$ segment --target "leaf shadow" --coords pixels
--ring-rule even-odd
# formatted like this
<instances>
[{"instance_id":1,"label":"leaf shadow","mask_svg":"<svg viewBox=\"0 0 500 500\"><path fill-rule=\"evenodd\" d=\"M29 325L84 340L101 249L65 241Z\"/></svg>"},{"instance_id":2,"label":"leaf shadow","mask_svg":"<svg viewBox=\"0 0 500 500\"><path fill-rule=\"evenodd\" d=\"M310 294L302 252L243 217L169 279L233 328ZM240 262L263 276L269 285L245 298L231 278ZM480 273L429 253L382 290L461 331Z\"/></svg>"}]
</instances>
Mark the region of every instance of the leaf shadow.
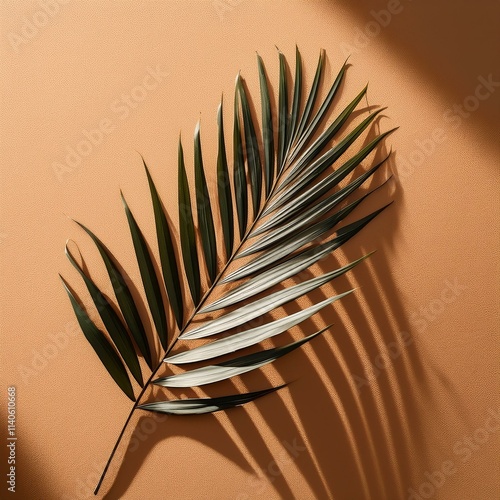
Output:
<instances>
[{"instance_id":1,"label":"leaf shadow","mask_svg":"<svg viewBox=\"0 0 500 500\"><path fill-rule=\"evenodd\" d=\"M215 450L221 453L244 470L251 470L245 457L221 423L214 414L188 417L170 416L144 413L134 419L133 431L129 437L126 451L122 458L121 463L117 460L113 467L116 471L116 476L103 498L110 499L119 499L124 497L133 479L140 471L144 462L153 449L161 443L165 446L170 438L177 437L187 437Z\"/></svg>"},{"instance_id":2,"label":"leaf shadow","mask_svg":"<svg viewBox=\"0 0 500 500\"><path fill-rule=\"evenodd\" d=\"M340 5L345 8L356 24L343 45L343 51L351 53L354 60L366 50L370 50L373 39L377 38L395 58L405 62L411 61L411 65L425 84L427 89L436 90L442 97L443 113L448 109L456 111L454 106L462 105L468 96L473 96L481 77L486 78L498 65L498 30L494 20L500 16L500 4L496 2L486 2L481 9L473 9L467 0L454 1L451 16L450 5L444 2L398 4L397 14L393 15L387 11L388 3L384 0L374 0L370 3L341 0ZM473 112L475 122L482 131L481 139L490 142L492 146L498 148L496 136L490 132L498 122L499 95L495 92L489 95L490 101ZM340 4L329 0L323 6L323 14L335 19ZM371 25L379 28L379 34L369 33ZM379 15L389 15L382 23Z\"/></svg>"}]
</instances>

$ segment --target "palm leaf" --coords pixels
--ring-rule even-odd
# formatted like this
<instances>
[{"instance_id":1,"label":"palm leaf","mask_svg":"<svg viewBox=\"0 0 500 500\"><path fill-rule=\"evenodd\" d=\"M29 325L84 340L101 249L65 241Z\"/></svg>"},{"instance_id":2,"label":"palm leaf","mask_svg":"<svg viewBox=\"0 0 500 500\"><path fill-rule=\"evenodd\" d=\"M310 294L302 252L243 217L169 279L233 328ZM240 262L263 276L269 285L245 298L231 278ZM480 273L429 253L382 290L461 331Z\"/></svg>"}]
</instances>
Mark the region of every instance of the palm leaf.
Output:
<instances>
[{"instance_id":1,"label":"palm leaf","mask_svg":"<svg viewBox=\"0 0 500 500\"><path fill-rule=\"evenodd\" d=\"M279 84L278 119L278 143L277 162L278 176L282 173L285 163L285 155L289 131L288 116L288 91L287 64L284 56L279 50L279 61L280 65Z\"/></svg>"},{"instance_id":2,"label":"palm leaf","mask_svg":"<svg viewBox=\"0 0 500 500\"><path fill-rule=\"evenodd\" d=\"M239 92L241 103L244 128L245 144L244 152L246 156L250 180L252 199L253 212L254 218L257 217L261 205L262 177L262 167L259 153L259 149L257 137L252 117L243 79L239 77L237 91Z\"/></svg>"},{"instance_id":3,"label":"palm leaf","mask_svg":"<svg viewBox=\"0 0 500 500\"><path fill-rule=\"evenodd\" d=\"M258 327L235 333L222 339L216 340L204 345L167 357L164 361L171 364L182 364L203 361L228 354L254 345L289 330L294 326L309 318L323 308L353 292L355 290L350 290L334 297L330 297L316 304L298 312L270 322Z\"/></svg>"},{"instance_id":4,"label":"palm leaf","mask_svg":"<svg viewBox=\"0 0 500 500\"><path fill-rule=\"evenodd\" d=\"M233 173L236 205L240 240L243 239L247 228L248 218L248 199L247 184L244 166L244 154L242 144L239 105L239 92L235 92L234 103L233 147ZM238 89L240 75L238 74L236 81L236 86Z\"/></svg>"},{"instance_id":5,"label":"palm leaf","mask_svg":"<svg viewBox=\"0 0 500 500\"><path fill-rule=\"evenodd\" d=\"M139 268L151 315L159 338L162 346L166 349L167 343L167 320L159 283L150 253L144 237L122 193L122 200L129 226Z\"/></svg>"},{"instance_id":6,"label":"palm leaf","mask_svg":"<svg viewBox=\"0 0 500 500\"><path fill-rule=\"evenodd\" d=\"M329 329L332 325L318 332L284 346L264 350L247 355L231 359L216 365L212 365L195 369L176 375L156 379L153 383L165 387L176 387L174 388L200 386L225 380L248 372L262 367L291 352Z\"/></svg>"},{"instance_id":7,"label":"palm leaf","mask_svg":"<svg viewBox=\"0 0 500 500\"><path fill-rule=\"evenodd\" d=\"M305 129L306 125L308 125L313 109L315 105L324 65L325 52L322 48L320 54L315 75L308 98L307 99L302 115L299 122L297 131L296 136L303 137L303 133Z\"/></svg>"},{"instance_id":8,"label":"palm leaf","mask_svg":"<svg viewBox=\"0 0 500 500\"><path fill-rule=\"evenodd\" d=\"M290 286L286 282L345 244L391 204L389 203L367 214L358 214L358 208L382 183L350 199L373 176L389 157L362 165L394 129L379 134L365 145L356 148L358 139L370 129L384 108L376 110L355 124L354 113L367 91L366 85L331 121L335 100L346 74L347 60L342 66L325 98L318 103L325 62L325 52L321 50L310 92L303 103L303 66L301 54L296 47L295 76L289 83L287 60L279 51L279 67L277 109L272 110L269 81L263 59L257 55L261 107L261 124L254 119L250 91L239 73L235 81L231 187L221 100L217 113L218 145L216 168L217 196L209 190L205 174L199 124L194 129L194 191L190 187L180 139L178 154L179 242L173 241L165 212L148 168L144 165L151 195L161 264L167 294L180 331L167 343L166 312L146 236L141 231L127 204L123 200L149 309L164 350L161 363L155 368L136 399L131 414L137 409L182 415L214 412L245 404L280 388L276 387L244 394L207 398L143 400L150 386L193 388L240 376L274 362L330 329L332 325L288 344L248 353L200 367L189 368L191 363L204 362L255 346L272 337L279 338L295 326L354 291L339 292L296 312L251 328L248 321L267 314L316 290L353 269L371 254L363 255L342 267ZM104 335L91 325L74 297L69 296L84 331L117 383L125 390L128 376L125 366ZM130 345L125 346L127 330L108 301L100 312L111 339L121 354L129 371L135 376L137 372L131 361ZM137 307L130 295L113 285L119 308L141 352L145 353L144 338L133 321ZM72 257L71 262L82 276L97 306L103 295ZM86 228L101 252L111 279L120 274L99 240ZM185 321L181 276L185 277L194 303ZM224 241L217 241L211 203L216 203ZM169 365L188 365L184 373L172 374ZM191 340L209 337L208 343L195 347L190 346ZM203 281L198 256L200 251L207 267ZM194 222L191 200L193 192L195 196L198 228ZM234 217L237 221L239 241L234 243ZM122 432L108 461L108 466L121 439ZM223 247L225 258L218 258L217 249ZM214 299L213 292L220 284L225 284ZM211 312L231 308L214 318ZM273 112L279 123L276 131L273 127ZM249 191L253 214L248 214ZM176 260L176 249L182 256L182 262ZM175 349L182 340L184 350ZM223 261L222 270L218 270L219 259ZM168 373L156 376L161 368ZM226 334L221 338L209 338L218 334ZM351 130L343 132L352 120Z\"/></svg>"},{"instance_id":9,"label":"palm leaf","mask_svg":"<svg viewBox=\"0 0 500 500\"><path fill-rule=\"evenodd\" d=\"M312 102L309 111L307 104L303 117L303 121L301 125L305 127L307 122L307 127L301 134L293 151L292 151L288 160L290 163L294 161L298 155L311 139L330 108L344 78L347 67L347 60L345 61L331 87L326 97L314 117L309 124L308 120L309 114L313 107L323 67L323 62L324 58L321 53L318 68L309 98ZM366 92L366 87L363 91Z\"/></svg>"},{"instance_id":10,"label":"palm leaf","mask_svg":"<svg viewBox=\"0 0 500 500\"><path fill-rule=\"evenodd\" d=\"M178 266L171 234L166 216L158 193L152 178L145 162L143 158L143 163L146 173L150 189L156 226L157 241L158 245L162 271L167 292L178 326L181 328L183 323L183 302L182 291L179 278Z\"/></svg>"},{"instance_id":11,"label":"palm leaf","mask_svg":"<svg viewBox=\"0 0 500 500\"><path fill-rule=\"evenodd\" d=\"M109 251L99 238L83 224L77 222L78 225L91 237L99 252L107 270L119 307L127 325L140 351L151 369L153 368L151 353L144 326L141 320L136 303L135 303L125 278L119 270L114 261L113 257Z\"/></svg>"},{"instance_id":12,"label":"palm leaf","mask_svg":"<svg viewBox=\"0 0 500 500\"><path fill-rule=\"evenodd\" d=\"M211 282L215 279L217 272L217 251L215 237L215 232L210 197L207 186L207 183L204 171L202 156L200 134L200 125L198 121L195 131L194 138L194 161L197 211L198 217L199 230L207 268L209 277Z\"/></svg>"},{"instance_id":13,"label":"palm leaf","mask_svg":"<svg viewBox=\"0 0 500 500\"><path fill-rule=\"evenodd\" d=\"M160 401L139 405L138 408L149 411L178 415L188 415L210 413L227 409L242 405L280 389L285 386L282 386L270 388L258 391L248 393L212 398L192 398L164 401Z\"/></svg>"},{"instance_id":14,"label":"palm leaf","mask_svg":"<svg viewBox=\"0 0 500 500\"><path fill-rule=\"evenodd\" d=\"M301 102L302 90L302 59L298 47L296 47L296 58L294 88L292 106L289 123L290 128L287 147L287 152L288 152L295 139L298 125L299 125L299 114Z\"/></svg>"},{"instance_id":15,"label":"palm leaf","mask_svg":"<svg viewBox=\"0 0 500 500\"><path fill-rule=\"evenodd\" d=\"M192 298L195 305L199 302L201 295L200 274L198 257L196 245L195 229L193 219L190 192L185 168L183 148L179 138L178 155L178 184L180 240L185 272Z\"/></svg>"},{"instance_id":16,"label":"palm leaf","mask_svg":"<svg viewBox=\"0 0 500 500\"><path fill-rule=\"evenodd\" d=\"M223 110L223 104L222 99L217 113L217 120L219 129L218 134L217 178L218 193L219 201L219 210L222 226L225 246L226 258L229 258L233 250L234 238L234 223L232 198L227 159L224 133Z\"/></svg>"},{"instance_id":17,"label":"palm leaf","mask_svg":"<svg viewBox=\"0 0 500 500\"><path fill-rule=\"evenodd\" d=\"M66 243L65 251L69 261L81 276L85 283L103 323L120 354L132 374L142 388L143 382L141 370L137 356L135 352L134 347L123 324L113 308L107 299L95 284L90 277L85 274L82 268L75 260L69 249Z\"/></svg>"},{"instance_id":18,"label":"palm leaf","mask_svg":"<svg viewBox=\"0 0 500 500\"><path fill-rule=\"evenodd\" d=\"M126 370L120 358L110 343L105 336L92 321L88 315L78 302L65 280L60 276L64 287L67 293L81 329L84 335L113 379L126 395L133 401L135 401L134 394L130 380Z\"/></svg>"},{"instance_id":19,"label":"palm leaf","mask_svg":"<svg viewBox=\"0 0 500 500\"><path fill-rule=\"evenodd\" d=\"M264 149L265 193L267 197L270 193L274 180L274 165L275 161L274 140L273 119L268 84L266 72L262 58L258 55L258 64L259 78L261 97L262 123L262 141Z\"/></svg>"},{"instance_id":20,"label":"palm leaf","mask_svg":"<svg viewBox=\"0 0 500 500\"><path fill-rule=\"evenodd\" d=\"M201 338L223 332L229 330L275 309L310 292L349 271L372 254L369 254L341 268L330 272L288 288L276 292L256 300L235 310L221 316L203 325L189 330L179 337L180 339L193 338ZM225 299L221 299L208 306L200 311L201 313L210 312L227 306L221 304Z\"/></svg>"}]
</instances>

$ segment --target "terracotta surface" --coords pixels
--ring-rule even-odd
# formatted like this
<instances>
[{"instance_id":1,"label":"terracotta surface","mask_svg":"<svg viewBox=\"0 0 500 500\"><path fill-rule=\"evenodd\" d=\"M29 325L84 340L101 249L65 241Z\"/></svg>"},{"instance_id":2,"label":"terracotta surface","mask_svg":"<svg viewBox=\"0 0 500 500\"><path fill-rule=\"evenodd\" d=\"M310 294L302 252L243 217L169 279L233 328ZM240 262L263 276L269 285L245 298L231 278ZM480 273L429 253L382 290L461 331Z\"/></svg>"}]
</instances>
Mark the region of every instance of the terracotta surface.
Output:
<instances>
[{"instance_id":1,"label":"terracotta surface","mask_svg":"<svg viewBox=\"0 0 500 500\"><path fill-rule=\"evenodd\" d=\"M90 298L62 252L67 238L77 241L93 279L110 292L103 265L90 240L65 215L87 223L109 246L143 294L118 191L122 189L148 240L153 243L153 218L138 150L145 156L168 209L176 221L176 154L178 133L182 131L189 169L192 165L191 134L200 115L207 171L213 171L216 148L215 112L222 92L232 102L234 77L240 69L254 97L259 98L255 51L263 56L276 89L278 64L275 44L293 61L295 42L302 50L307 86L311 83L320 47L328 51L327 75L330 82L349 51L353 54L340 102L347 102L369 81L368 104L389 106L374 130L401 127L385 144L396 152L390 167L398 176L359 211L365 213L392 198L397 202L332 258L320 264L326 270L377 248L377 253L348 277L333 284L336 292L359 286L357 293L291 332L296 339L329 321L336 324L330 333L261 372L212 389L210 395L265 387L283 380L294 382L284 391L223 415L155 420L146 415L134 421L120 450L121 457L130 440L129 454L113 463L101 493L111 499L211 499L282 498L491 500L499 497L498 473L498 262L499 252L498 117L500 112L498 2L484 2L480 9L469 2L393 1L350 2L221 0L217 1L87 1L51 2L44 18L42 2L2 1L1 10L1 273L1 430L5 444L7 386L17 388L17 497L24 499L88 498L131 405L109 378L78 329L57 274L65 276L88 306ZM76 148L87 132L101 126L103 138L76 167L61 167L69 148ZM122 95L134 93L137 101L123 105ZM288 312L311 303L306 299L286 308ZM2 475L7 472L7 457L2 453ZM326 285L315 299L334 291ZM4 481L0 497L10 498ZM26 22L39 24L30 32ZM228 105L226 122L233 119Z\"/></svg>"}]
</instances>

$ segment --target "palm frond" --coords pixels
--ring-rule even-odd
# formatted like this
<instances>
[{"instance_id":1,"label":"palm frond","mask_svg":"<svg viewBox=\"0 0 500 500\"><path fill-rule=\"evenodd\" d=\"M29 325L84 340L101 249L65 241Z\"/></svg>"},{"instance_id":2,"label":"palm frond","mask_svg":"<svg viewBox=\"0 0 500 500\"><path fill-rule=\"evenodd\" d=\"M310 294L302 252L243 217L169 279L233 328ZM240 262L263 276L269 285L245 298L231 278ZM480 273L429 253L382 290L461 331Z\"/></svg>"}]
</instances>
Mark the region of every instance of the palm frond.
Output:
<instances>
[{"instance_id":1,"label":"palm frond","mask_svg":"<svg viewBox=\"0 0 500 500\"><path fill-rule=\"evenodd\" d=\"M279 386L258 391L241 394L212 398L190 398L178 400L160 401L139 405L138 408L149 411L178 415L188 415L210 413L228 409L245 404L265 395L280 389L285 386Z\"/></svg>"},{"instance_id":2,"label":"palm frond","mask_svg":"<svg viewBox=\"0 0 500 500\"><path fill-rule=\"evenodd\" d=\"M111 253L98 237L84 225L75 221L90 237L96 246L102 258L108 273L119 308L131 333L132 337L151 370L153 369L153 363L150 349L144 326L141 320L136 303L133 298L125 278L118 268Z\"/></svg>"},{"instance_id":3,"label":"palm frond","mask_svg":"<svg viewBox=\"0 0 500 500\"><path fill-rule=\"evenodd\" d=\"M183 299L179 276L178 266L169 225L156 188L147 166L143 158L143 163L147 177L151 195L156 226L157 241L164 281L171 306L175 316L178 327L181 328L183 323Z\"/></svg>"},{"instance_id":4,"label":"palm frond","mask_svg":"<svg viewBox=\"0 0 500 500\"><path fill-rule=\"evenodd\" d=\"M262 367L291 352L329 329L332 325L329 326L314 334L284 346L268 349L247 355L231 359L216 365L211 365L195 369L179 374L156 379L153 383L164 387L192 387L206 385L228 379Z\"/></svg>"},{"instance_id":5,"label":"palm frond","mask_svg":"<svg viewBox=\"0 0 500 500\"><path fill-rule=\"evenodd\" d=\"M180 239L180 244L182 252L185 273L194 304L199 302L201 295L200 273L198 256L196 244L195 228L193 218L190 192L185 168L183 148L179 138L178 155L178 192Z\"/></svg>"},{"instance_id":6,"label":"palm frond","mask_svg":"<svg viewBox=\"0 0 500 500\"><path fill-rule=\"evenodd\" d=\"M82 277L92 298L94 304L113 342L132 375L141 387L143 387L143 382L141 370L135 350L131 340L122 322L109 302L102 292L88 276L84 272L81 266L76 262L67 245L65 249L69 261Z\"/></svg>"},{"instance_id":7,"label":"palm frond","mask_svg":"<svg viewBox=\"0 0 500 500\"><path fill-rule=\"evenodd\" d=\"M168 340L166 312L163 303L158 279L150 253L145 239L122 193L122 200L129 226L136 256L147 300L156 330L162 346L166 349Z\"/></svg>"},{"instance_id":8,"label":"palm frond","mask_svg":"<svg viewBox=\"0 0 500 500\"><path fill-rule=\"evenodd\" d=\"M248 188L246 179L244 153L242 142L240 121L239 100L239 92L235 92L234 101L233 141L233 172L235 196L239 233L240 239L244 238L248 222ZM236 80L236 88L238 88L240 76L238 73Z\"/></svg>"},{"instance_id":9,"label":"palm frond","mask_svg":"<svg viewBox=\"0 0 500 500\"><path fill-rule=\"evenodd\" d=\"M216 278L217 272L217 251L213 218L210 199L203 164L201 148L200 131L200 125L198 121L195 131L194 140L194 161L195 177L196 199L199 231L201 238L202 246L209 278L211 283Z\"/></svg>"},{"instance_id":10,"label":"palm frond","mask_svg":"<svg viewBox=\"0 0 500 500\"><path fill-rule=\"evenodd\" d=\"M219 129L218 134L217 176L217 180L219 203L219 212L223 231L226 259L230 257L233 249L234 239L234 226L233 205L228 166L224 133L224 126L222 108L222 98L217 114L217 120Z\"/></svg>"},{"instance_id":11,"label":"palm frond","mask_svg":"<svg viewBox=\"0 0 500 500\"><path fill-rule=\"evenodd\" d=\"M79 303L66 281L60 275L64 288L67 293L76 316L77 320L84 335L113 379L131 401L135 401L134 392L127 372L122 361L118 355L110 342L101 330L92 321L86 312Z\"/></svg>"},{"instance_id":12,"label":"palm frond","mask_svg":"<svg viewBox=\"0 0 500 500\"><path fill-rule=\"evenodd\" d=\"M259 327L247 329L238 332L221 339L213 341L209 343L165 358L165 362L176 365L181 364L204 361L231 353L257 344L265 340L288 330L314 315L315 313L334 302L353 292L353 289L336 296L331 297L300 311L280 319L269 322Z\"/></svg>"},{"instance_id":13,"label":"palm frond","mask_svg":"<svg viewBox=\"0 0 500 500\"><path fill-rule=\"evenodd\" d=\"M370 129L384 108L371 112L348 132L343 133L367 91L366 86L329 121L347 69L347 60L341 67L324 99L319 103L320 88L324 76L325 52L321 50L309 95L303 99L303 79L302 56L296 47L294 80L289 82L287 60L279 51L279 67L277 109L272 108L268 75L262 58L257 56L260 93L261 124L254 119L250 92L241 74L236 77L233 111L232 166L228 163L222 101L217 111L218 145L216 164L217 192L211 194L206 179L199 122L194 133L194 189L189 185L181 139L178 148L178 193L180 242L173 240L167 216L150 170L143 161L151 196L162 275L157 276L152 255L146 239L123 196L123 202L148 306L163 352L159 359L153 360L154 346L149 343L135 302L115 261L103 243L88 229L80 224L95 243L103 259L113 286L120 316L67 248L68 258L83 279L110 338L97 328L64 281L64 285L83 331L104 365L124 393L135 401L131 414L137 409L184 415L213 412L245 404L280 388L265 388L259 391L222 397L142 401L151 386L195 388L245 374L275 361L329 330L330 326L286 345L238 355L234 358L173 374L168 366L204 362L255 346L265 340L282 334L353 291L348 290L329 297L302 310L252 328L248 321L268 313L319 288L351 270L372 254L367 254L342 267L277 291L271 289L310 267L351 239L388 206L384 206L347 224L341 225L379 186L349 200L385 163L390 155L366 168L359 168L394 129L379 134L367 144L347 155L361 135ZM135 399L128 371L142 387L142 374L134 344L151 369L148 379ZM224 333L228 335L190 349L189 341ZM178 329L167 325L168 308L173 312ZM193 304L189 307L184 301L183 288L189 289ZM223 239L217 241L215 227L220 221ZM176 350L179 339L188 343L185 351ZM210 313L228 308L220 316L213 318ZM163 366L168 374L156 376ZM203 256L204 267L200 266L199 254ZM219 292L215 300L213 292L217 287ZM249 197L253 208L249 215ZM195 202L196 226L192 198Z\"/></svg>"}]
</instances>

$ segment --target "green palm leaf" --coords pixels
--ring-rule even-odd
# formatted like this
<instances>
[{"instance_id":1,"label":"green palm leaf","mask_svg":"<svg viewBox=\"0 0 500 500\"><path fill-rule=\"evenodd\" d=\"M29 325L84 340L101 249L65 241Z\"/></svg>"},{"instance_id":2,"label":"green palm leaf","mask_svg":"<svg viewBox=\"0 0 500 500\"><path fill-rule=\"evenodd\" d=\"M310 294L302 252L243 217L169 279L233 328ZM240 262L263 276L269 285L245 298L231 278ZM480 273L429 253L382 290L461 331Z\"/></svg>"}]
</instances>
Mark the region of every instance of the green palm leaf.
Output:
<instances>
[{"instance_id":1,"label":"green palm leaf","mask_svg":"<svg viewBox=\"0 0 500 500\"><path fill-rule=\"evenodd\" d=\"M197 211L198 217L199 230L207 268L209 277L211 282L215 279L217 272L217 251L215 237L215 232L210 197L207 186L203 165L200 135L200 125L198 121L195 131L194 140L194 161Z\"/></svg>"},{"instance_id":2,"label":"green palm leaf","mask_svg":"<svg viewBox=\"0 0 500 500\"><path fill-rule=\"evenodd\" d=\"M309 318L314 314L323 308L353 292L354 289L334 297L330 297L310 307L280 319L270 322L258 327L242 331L204 345L167 357L164 361L171 364L182 364L203 361L228 354L254 345L267 339L280 334L290 329L294 326Z\"/></svg>"},{"instance_id":3,"label":"green palm leaf","mask_svg":"<svg viewBox=\"0 0 500 500\"><path fill-rule=\"evenodd\" d=\"M235 92L234 103L233 147L233 158L235 199L236 205L240 240L243 239L247 228L248 218L248 190L244 164L244 153L242 143L239 106L239 92ZM238 74L236 81L236 88L239 88L239 83L240 75Z\"/></svg>"},{"instance_id":4,"label":"green palm leaf","mask_svg":"<svg viewBox=\"0 0 500 500\"><path fill-rule=\"evenodd\" d=\"M279 58L280 68L279 81L278 124L278 140L277 163L278 175L281 174L285 165L285 155L287 144L289 131L288 114L288 92L287 69L287 65L286 60L283 54L279 51Z\"/></svg>"},{"instance_id":5,"label":"green palm leaf","mask_svg":"<svg viewBox=\"0 0 500 500\"><path fill-rule=\"evenodd\" d=\"M321 50L310 92L304 100L303 64L300 52L296 47L295 78L289 83L287 60L279 51L277 110L272 110L269 81L263 59L257 55L260 94L261 124L254 119L250 91L239 73L235 82L232 154L232 166L228 162L221 100L217 113L218 147L216 164L217 196L209 191L203 159L199 124L195 127L193 165L197 228L192 213L191 194L181 141L178 151L179 243L172 238L167 218L149 169L144 165L151 195L162 272L169 301L180 330L167 345L167 314L147 241L150 237L141 231L127 204L123 201L149 309L164 350L161 362L154 368L134 404L131 414L137 409L182 415L215 412L244 404L280 388L269 388L250 393L211 398L165 399L159 397L144 403L146 391L153 384L162 387L198 387L246 374L278 360L331 328L327 327L290 343L189 369L191 363L204 362L255 346L272 337L280 338L295 326L354 291L349 290L332 295L302 310L251 328L248 321L262 316L319 288L350 271L371 254L363 255L342 267L278 290L273 288L325 258L352 238L391 204L389 203L367 214L357 213L363 202L384 183L359 191L391 156L362 165L394 129L381 133L361 147L355 147L359 138L372 127L384 107L357 121L354 113L367 91L366 86L331 120L332 111L347 70L347 60L341 67L325 98L318 103L325 62L325 52ZM115 380L130 398L127 368L140 383L127 330L109 302L100 313L110 337L125 361L126 367L105 337L90 321L67 288L71 302L86 336ZM124 291L113 284L118 306L135 341L147 360L151 357L136 314L137 308L126 287ZM88 230L84 228L98 246L112 280L121 276L101 242ZM99 290L69 254L71 262L82 276L96 305L103 297ZM186 278L185 288L189 288L193 304L186 321L181 280L182 275ZM223 241L217 241L211 203L216 203L222 229ZM169 365L189 365L185 372L173 375ZM192 348L190 341L206 337L209 342ZM200 251L204 258L203 280L198 257ZM239 243L234 241L235 217L238 225ZM247 213L249 192L252 205L252 214ZM214 318L211 313L231 307ZM278 118L277 131L273 126L273 114ZM176 349L179 340L183 341L184 351ZM216 299L213 293L221 283L228 289L217 289ZM224 248L224 258L218 255L218 248ZM156 376L161 367L168 373ZM182 255L182 262L176 260L177 251ZM220 338L210 338L218 334L227 334Z\"/></svg>"},{"instance_id":6,"label":"green palm leaf","mask_svg":"<svg viewBox=\"0 0 500 500\"><path fill-rule=\"evenodd\" d=\"M299 115L301 103L302 89L302 59L298 47L296 47L296 58L294 88L292 106L289 123L290 128L287 149L288 152L295 139L298 125L299 125Z\"/></svg>"},{"instance_id":7,"label":"green palm leaf","mask_svg":"<svg viewBox=\"0 0 500 500\"><path fill-rule=\"evenodd\" d=\"M139 314L137 305L134 301L131 293L125 278L119 270L115 263L112 255L99 238L95 234L82 224L78 222L76 223L91 237L99 252L107 270L120 310L131 333L140 351L151 369L153 368L151 352L145 330Z\"/></svg>"},{"instance_id":8,"label":"green palm leaf","mask_svg":"<svg viewBox=\"0 0 500 500\"><path fill-rule=\"evenodd\" d=\"M314 79L311 88L310 92L305 105L304 110L300 119L296 136L303 137L303 133L305 129L306 125L308 125L316 100L318 94L318 90L322 75L324 64L325 55L325 51L321 49L320 54Z\"/></svg>"},{"instance_id":9,"label":"green palm leaf","mask_svg":"<svg viewBox=\"0 0 500 500\"><path fill-rule=\"evenodd\" d=\"M132 343L123 324L113 308L107 299L95 284L84 272L81 266L76 262L67 245L65 249L69 261L78 272L84 281L103 322L111 338L129 369L132 374L141 387L143 386L143 380L140 365Z\"/></svg>"},{"instance_id":10,"label":"green palm leaf","mask_svg":"<svg viewBox=\"0 0 500 500\"><path fill-rule=\"evenodd\" d=\"M222 99L217 114L217 120L219 129L218 134L217 178L218 193L219 201L219 209L223 232L226 256L228 259L233 251L234 237L234 223L232 197L225 144Z\"/></svg>"},{"instance_id":11,"label":"green palm leaf","mask_svg":"<svg viewBox=\"0 0 500 500\"><path fill-rule=\"evenodd\" d=\"M143 163L146 173L150 189L156 226L157 241L164 280L168 296L179 328L181 328L183 323L183 302L182 291L179 278L178 266L171 234L166 216L158 193L152 178L145 162L143 158Z\"/></svg>"},{"instance_id":12,"label":"green palm leaf","mask_svg":"<svg viewBox=\"0 0 500 500\"><path fill-rule=\"evenodd\" d=\"M189 330L179 337L180 339L191 338L201 338L223 332L229 330L271 311L316 289L337 277L349 271L372 254L369 254L341 268L296 285L276 292L257 300L219 317L203 325ZM200 311L202 313L209 312L226 307L229 302L226 298L226 305L220 305L225 299L221 299Z\"/></svg>"},{"instance_id":13,"label":"green palm leaf","mask_svg":"<svg viewBox=\"0 0 500 500\"><path fill-rule=\"evenodd\" d=\"M129 226L140 272L149 307L161 345L166 349L167 343L167 321L158 279L148 247L144 237L122 193L122 200Z\"/></svg>"},{"instance_id":14,"label":"green palm leaf","mask_svg":"<svg viewBox=\"0 0 500 500\"><path fill-rule=\"evenodd\" d=\"M174 388L200 386L225 380L248 372L262 367L274 361L300 347L314 338L328 330L332 325L329 326L311 335L281 347L277 347L256 352L248 355L237 357L218 364L203 367L195 369L176 375L155 379L154 384L166 387L176 387Z\"/></svg>"},{"instance_id":15,"label":"green palm leaf","mask_svg":"<svg viewBox=\"0 0 500 500\"><path fill-rule=\"evenodd\" d=\"M251 114L250 108L245 89L244 80L240 77L238 81L237 91L239 92L241 104L244 128L245 144L244 149L246 156L249 174L252 199L253 212L254 218L257 217L261 205L262 179L262 167L260 158L258 141L254 123Z\"/></svg>"},{"instance_id":16,"label":"green palm leaf","mask_svg":"<svg viewBox=\"0 0 500 500\"><path fill-rule=\"evenodd\" d=\"M76 316L81 329L84 335L95 351L101 361L113 379L126 395L133 401L135 400L131 383L125 368L121 360L111 344L103 334L92 321L88 315L78 302L65 280L60 276L64 287L67 293Z\"/></svg>"},{"instance_id":17,"label":"green palm leaf","mask_svg":"<svg viewBox=\"0 0 500 500\"><path fill-rule=\"evenodd\" d=\"M258 56L258 64L259 78L261 97L262 123L262 141L264 149L265 193L267 197L270 193L274 180L274 167L275 159L273 122L271 105L267 77L262 57Z\"/></svg>"},{"instance_id":18,"label":"green palm leaf","mask_svg":"<svg viewBox=\"0 0 500 500\"><path fill-rule=\"evenodd\" d=\"M214 398L193 398L164 401L159 401L138 406L138 408L145 410L176 415L188 415L210 413L227 409L242 405L280 389L285 386L279 386L249 393L226 396Z\"/></svg>"},{"instance_id":19,"label":"green palm leaf","mask_svg":"<svg viewBox=\"0 0 500 500\"><path fill-rule=\"evenodd\" d=\"M181 247L185 272L192 298L195 305L199 302L201 295L200 274L198 257L196 243L195 229L193 220L190 191L185 168L183 148L179 138L178 155L178 175L179 219Z\"/></svg>"}]
</instances>

